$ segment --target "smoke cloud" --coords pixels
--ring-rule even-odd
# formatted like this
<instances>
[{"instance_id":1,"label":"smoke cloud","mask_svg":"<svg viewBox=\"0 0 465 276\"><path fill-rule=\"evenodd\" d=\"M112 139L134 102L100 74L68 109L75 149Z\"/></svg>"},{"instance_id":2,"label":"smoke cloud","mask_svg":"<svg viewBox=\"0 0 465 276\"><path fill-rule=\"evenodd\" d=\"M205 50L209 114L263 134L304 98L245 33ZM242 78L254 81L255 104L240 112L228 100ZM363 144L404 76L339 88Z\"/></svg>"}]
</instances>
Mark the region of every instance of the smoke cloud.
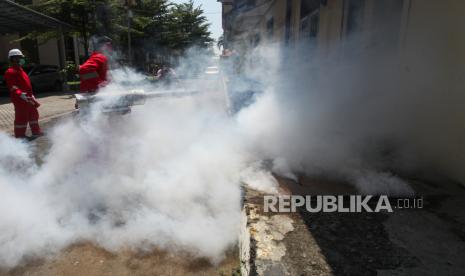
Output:
<instances>
[{"instance_id":1,"label":"smoke cloud","mask_svg":"<svg viewBox=\"0 0 465 276\"><path fill-rule=\"evenodd\" d=\"M296 172L319 177L323 177L350 183L361 193L373 194L412 195L413 190L404 178L423 178L427 179L465 181L460 165L465 161L465 149L462 142L465 138L465 113L463 106L465 95L457 85L457 79L463 75L463 70L452 71L449 67L456 66L458 61L440 59L444 53L444 45L425 45L425 55L409 55L409 49L400 52L376 48L342 54L340 50L323 54L315 51L311 55L308 44L299 44L285 49L279 45L256 48L245 63L249 75L265 84L264 93L259 95L255 103L239 113L237 119L248 141L254 144L254 149L259 151L262 158L273 160L276 166L272 169L282 175L288 174L290 178Z\"/></svg>"},{"instance_id":2,"label":"smoke cloud","mask_svg":"<svg viewBox=\"0 0 465 276\"><path fill-rule=\"evenodd\" d=\"M102 114L98 102L87 116L72 118L61 122L48 133L52 145L41 166L34 165L33 148L2 133L0 157L1 162L0 189L4 198L0 204L0 266L15 266L23 257L46 256L71 243L88 240L113 251L123 248L138 250L150 250L155 247L177 251L181 250L208 257L214 262L221 260L225 250L235 244L240 223L241 184L243 176L253 180L254 175L263 176L261 170L246 171L254 159L245 149L239 132L222 105L218 106L209 94L192 97L159 99L147 102L145 106L135 107L129 116L110 116ZM114 72L114 77L130 81L141 78L130 71ZM118 93L128 88L115 82L100 93ZM153 87L146 85L146 92L155 92Z\"/></svg>"},{"instance_id":3,"label":"smoke cloud","mask_svg":"<svg viewBox=\"0 0 465 276\"><path fill-rule=\"evenodd\" d=\"M229 94L225 97L221 80L213 77L182 83L183 88L201 90L201 94L188 97L151 99L143 106L134 107L131 114L123 116L110 116L100 113L101 105L95 104L88 115L62 120L48 132L52 145L40 166L35 163L33 146L0 134L0 266L12 267L27 257L41 257L51 255L70 244L81 241L91 241L113 252L122 248L148 251L155 247L176 251L181 249L219 262L227 248L235 245L240 224L241 182L266 192L276 192L277 185L272 172L296 180L298 174L324 176L350 183L362 193L374 194L411 195L413 190L402 176L432 170L453 177L455 161L442 158L464 149L458 144L464 137L458 102L464 103L463 95L454 90L444 99L443 92L421 82L426 75L421 72L408 71L405 66L387 54L358 60L316 56L306 59L275 45L256 49L245 63L243 75L228 75ZM147 92L164 92L163 88L156 88L131 70L113 71L113 83L100 93L124 92L128 89L143 88ZM238 99L239 107L233 116L226 113L225 106L232 107L231 99ZM180 71L189 71L194 61L186 59ZM443 147L436 147L438 139Z\"/></svg>"}]
</instances>

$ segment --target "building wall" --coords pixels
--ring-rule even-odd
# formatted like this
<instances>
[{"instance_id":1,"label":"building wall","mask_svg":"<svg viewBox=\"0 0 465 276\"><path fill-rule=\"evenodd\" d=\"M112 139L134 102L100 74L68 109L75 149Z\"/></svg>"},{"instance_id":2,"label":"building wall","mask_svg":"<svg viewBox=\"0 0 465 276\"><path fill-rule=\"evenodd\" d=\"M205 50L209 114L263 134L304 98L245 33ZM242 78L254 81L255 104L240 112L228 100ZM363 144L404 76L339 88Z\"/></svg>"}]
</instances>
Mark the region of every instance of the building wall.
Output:
<instances>
[{"instance_id":1,"label":"building wall","mask_svg":"<svg viewBox=\"0 0 465 276\"><path fill-rule=\"evenodd\" d=\"M28 56L31 62L44 64L55 65L60 66L60 53L58 45L58 39L53 38L48 41L42 45L38 45L37 40L24 40L21 42L11 42L26 34L10 34L8 35L0 35L0 62L5 62L8 60L7 55L9 49L16 48L22 49L24 53ZM22 1L15 1L22 5L37 4L40 0L24 0Z\"/></svg>"},{"instance_id":2,"label":"building wall","mask_svg":"<svg viewBox=\"0 0 465 276\"><path fill-rule=\"evenodd\" d=\"M459 0L448 0L442 1L428 0L327 0L325 5L320 5L318 33L315 41L319 54L339 52L345 55L354 54L350 50L351 46L367 50L385 47L389 51L399 53L407 58L417 56L419 45L428 46L421 51L430 49L436 53L437 47L451 47L455 50L442 51L442 55L448 60L459 58L465 60L465 52L460 49L465 49L465 33L463 29L465 18L458 13L465 7L465 1ZM250 33L233 39L249 39L255 35L260 35L260 43L283 42L285 38L286 8L286 0L268 0L272 5L261 17L257 26L250 26ZM306 39L301 32L301 19L300 10L301 2L306 0L291 0L292 5L291 24L291 41L296 42ZM361 3L360 16L354 19L350 7L351 3ZM351 19L360 27L354 31L349 28ZM273 19L273 30L271 36L267 24ZM257 5L261 5L267 1L257 1ZM225 4L224 8L229 10L232 6Z\"/></svg>"},{"instance_id":3,"label":"building wall","mask_svg":"<svg viewBox=\"0 0 465 276\"><path fill-rule=\"evenodd\" d=\"M278 41L283 41L285 37L284 35L285 31L286 8L286 0L283 0L279 1L275 1L275 2L267 16L272 16L274 21L274 33L273 38L275 42Z\"/></svg>"},{"instance_id":4,"label":"building wall","mask_svg":"<svg viewBox=\"0 0 465 276\"><path fill-rule=\"evenodd\" d=\"M431 133L418 133L418 146L426 147L432 138L437 146L433 149L435 155L426 157L437 159L437 165L442 167L452 177L465 183L465 172L463 168L465 163L465 148L462 143L465 139L465 113L464 104L461 100L465 89L465 33L463 29L465 25L465 18L463 14L465 7L465 1L455 0L440 1L430 0L411 0L408 21L403 22L405 30L401 43L401 59L405 68L411 72L421 72L423 77L412 84L413 88L437 91L450 99L457 98L457 105L450 105L451 100L445 101L425 95L431 101L437 103L436 112L422 115L428 118L425 129L432 125L441 125L440 131L432 128ZM456 112L454 117L449 117L452 111ZM454 138L447 134L454 133Z\"/></svg>"},{"instance_id":5,"label":"building wall","mask_svg":"<svg viewBox=\"0 0 465 276\"><path fill-rule=\"evenodd\" d=\"M308 38L302 30L301 2L305 0L292 0L291 38L295 45L303 46L299 50L316 53L318 58L328 58L338 60L351 58L355 60L379 57L381 52L394 59L406 79L398 81L405 83L403 89L415 91L412 95L421 98L412 102L423 102L425 97L432 102L438 102L434 112L430 112L429 106L416 108L412 116L418 116L423 124L410 134L420 151L425 153L425 160L436 160L434 166L451 177L465 183L465 172L462 167L465 162L465 149L462 144L465 139L465 111L462 100L465 83L465 17L462 13L465 9L465 0L329 0L319 6L318 32L312 46L306 42ZM251 28L251 33L258 32L262 38L260 43L283 42L285 38L286 0L274 0L272 6L261 18L257 28ZM269 35L267 23L273 18L273 33ZM447 105L442 103L438 91L444 91L444 95L447 99ZM455 96L458 102L454 107L451 101ZM440 126L441 130L434 129L430 131L430 126ZM455 133L453 138L443 135L447 133ZM437 141L437 147L431 149L432 142Z\"/></svg>"},{"instance_id":6,"label":"building wall","mask_svg":"<svg viewBox=\"0 0 465 276\"><path fill-rule=\"evenodd\" d=\"M261 43L279 43L284 42L285 38L286 11L286 0L280 0L276 1L268 1L272 3L272 4L266 11L260 19L255 31L260 37ZM293 34L295 33L291 30L291 40L294 40ZM290 0L292 9L295 6L291 3L296 0ZM263 1L259 3L262 5L267 2ZM291 28L292 30L292 20L291 22Z\"/></svg>"},{"instance_id":7,"label":"building wall","mask_svg":"<svg viewBox=\"0 0 465 276\"><path fill-rule=\"evenodd\" d=\"M53 65L60 65L59 59L58 48L56 39L52 39L42 45L38 45L39 58L38 62L42 64ZM8 62L7 54L10 49L17 48L21 49L21 43L17 42L12 42L20 37L18 34L11 34L9 35L0 35L0 62Z\"/></svg>"},{"instance_id":8,"label":"building wall","mask_svg":"<svg viewBox=\"0 0 465 276\"><path fill-rule=\"evenodd\" d=\"M52 39L43 44L38 46L39 48L39 55L40 63L43 64L51 65L55 65L59 66L60 64L58 52L58 46L57 41L56 39Z\"/></svg>"},{"instance_id":9,"label":"building wall","mask_svg":"<svg viewBox=\"0 0 465 276\"><path fill-rule=\"evenodd\" d=\"M317 40L318 50L323 54L337 51L341 46L341 41L343 33L344 9L344 0L329 0L326 6L320 6L320 21L318 35Z\"/></svg>"},{"instance_id":10,"label":"building wall","mask_svg":"<svg viewBox=\"0 0 465 276\"><path fill-rule=\"evenodd\" d=\"M293 0L292 2L292 6L291 25L291 39L293 43L297 42L299 38L300 30L300 9L301 1L303 0Z\"/></svg>"},{"instance_id":11,"label":"building wall","mask_svg":"<svg viewBox=\"0 0 465 276\"><path fill-rule=\"evenodd\" d=\"M413 102L425 103L425 98L438 105L429 104L416 108L408 114L418 117L419 125L409 133L405 133L416 143L417 151L425 155L423 160L434 160L430 165L454 179L465 183L465 172L462 167L465 162L465 149L462 144L465 139L465 109L453 104L453 98L461 101L465 84L465 33L463 29L465 18L462 11L465 10L465 1L457 0L438 1L434 0L414 0L364 1L359 23L360 27L356 32L350 33L348 29L349 11L348 4L351 0L327 0L327 6L320 6L320 23L317 41L319 54L324 53L356 59L369 57L369 55L380 56L387 55L395 58L403 71L400 81L404 90L409 91L411 97L419 97L418 100L409 99ZM454 133L454 139L443 134ZM438 144L434 149L430 146L434 144ZM444 91L443 96L438 91Z\"/></svg>"},{"instance_id":12,"label":"building wall","mask_svg":"<svg viewBox=\"0 0 465 276\"><path fill-rule=\"evenodd\" d=\"M8 62L8 51L11 49L16 48L20 48L20 43L18 42L12 42L13 40L18 39L19 36L16 34L12 34L14 35L0 35L0 62Z\"/></svg>"}]
</instances>

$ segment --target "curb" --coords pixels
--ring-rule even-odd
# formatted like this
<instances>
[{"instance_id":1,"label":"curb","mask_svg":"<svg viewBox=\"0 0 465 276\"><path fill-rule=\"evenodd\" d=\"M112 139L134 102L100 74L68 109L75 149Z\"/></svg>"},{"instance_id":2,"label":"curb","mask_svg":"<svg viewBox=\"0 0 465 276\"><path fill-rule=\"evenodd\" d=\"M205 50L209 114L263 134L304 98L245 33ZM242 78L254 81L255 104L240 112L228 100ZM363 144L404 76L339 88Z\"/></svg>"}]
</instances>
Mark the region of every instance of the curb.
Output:
<instances>
[{"instance_id":1,"label":"curb","mask_svg":"<svg viewBox=\"0 0 465 276\"><path fill-rule=\"evenodd\" d=\"M244 186L244 201L242 209L242 214L239 238L239 246L241 274L245 276L272 276L313 275L326 276L333 275L332 270L325 257L318 243L300 215L297 213L264 213L263 197L265 194Z\"/></svg>"},{"instance_id":2,"label":"curb","mask_svg":"<svg viewBox=\"0 0 465 276\"><path fill-rule=\"evenodd\" d=\"M239 244L241 271L242 275L261 275L265 276L282 275L290 275L283 260L287 250L286 246L283 241L289 232L294 230L294 220L287 215L277 214L269 216L262 213L263 207L256 201L262 196L259 192L246 188L244 204L242 212L241 229L239 239Z\"/></svg>"}]
</instances>

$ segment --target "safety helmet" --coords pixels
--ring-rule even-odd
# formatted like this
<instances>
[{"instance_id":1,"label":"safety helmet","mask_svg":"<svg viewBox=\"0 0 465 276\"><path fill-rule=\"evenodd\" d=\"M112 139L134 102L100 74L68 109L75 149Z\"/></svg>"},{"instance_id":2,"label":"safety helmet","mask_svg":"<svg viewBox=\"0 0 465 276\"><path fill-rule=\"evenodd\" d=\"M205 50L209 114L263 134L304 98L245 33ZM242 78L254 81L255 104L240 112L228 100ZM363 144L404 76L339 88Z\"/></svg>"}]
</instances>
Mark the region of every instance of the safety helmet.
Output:
<instances>
[{"instance_id":1,"label":"safety helmet","mask_svg":"<svg viewBox=\"0 0 465 276\"><path fill-rule=\"evenodd\" d=\"M20 56L24 57L23 53L18 49L11 49L8 54L8 58L10 58L14 56Z\"/></svg>"}]
</instances>

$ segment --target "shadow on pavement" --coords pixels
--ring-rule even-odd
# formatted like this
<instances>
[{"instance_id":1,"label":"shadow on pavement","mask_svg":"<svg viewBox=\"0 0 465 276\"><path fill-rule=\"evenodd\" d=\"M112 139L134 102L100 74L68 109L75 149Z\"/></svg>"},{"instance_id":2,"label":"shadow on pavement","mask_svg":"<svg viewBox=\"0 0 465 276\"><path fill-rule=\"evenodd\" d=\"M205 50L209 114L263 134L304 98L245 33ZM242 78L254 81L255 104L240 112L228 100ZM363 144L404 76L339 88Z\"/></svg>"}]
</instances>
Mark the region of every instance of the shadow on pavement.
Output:
<instances>
[{"instance_id":1,"label":"shadow on pavement","mask_svg":"<svg viewBox=\"0 0 465 276\"><path fill-rule=\"evenodd\" d=\"M424 204L422 209L396 209L396 199L390 197L393 213L384 212L376 213L363 212L359 213L343 213L339 212L325 213L321 212L313 213L309 212L303 207L298 209L299 216L319 247L334 275L436 275L440 274L457 275L463 268L462 260L465 256L464 250L465 246L465 216L463 199L465 194L465 188L457 183L446 180L442 180L438 182L430 182L417 179L407 178L418 195L424 198ZM286 179L279 179L280 185L286 192L294 195L351 194L356 194L345 185L312 179L300 178L299 183ZM377 201L369 201L375 205Z\"/></svg>"}]
</instances>

